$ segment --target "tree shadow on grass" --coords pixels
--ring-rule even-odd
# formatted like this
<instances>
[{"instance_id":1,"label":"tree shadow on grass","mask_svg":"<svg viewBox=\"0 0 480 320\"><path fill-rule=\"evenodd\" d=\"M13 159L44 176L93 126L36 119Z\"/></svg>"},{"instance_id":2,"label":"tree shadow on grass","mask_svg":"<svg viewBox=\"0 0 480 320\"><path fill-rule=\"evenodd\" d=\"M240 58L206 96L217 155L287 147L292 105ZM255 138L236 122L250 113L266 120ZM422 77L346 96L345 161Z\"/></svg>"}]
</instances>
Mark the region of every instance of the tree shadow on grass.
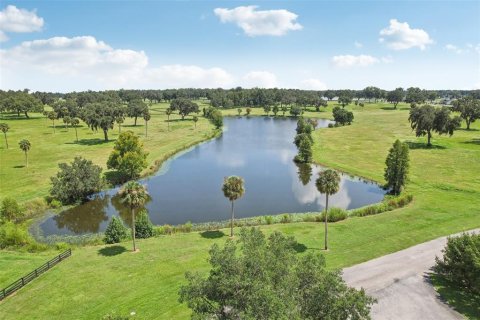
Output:
<instances>
[{"instance_id":1,"label":"tree shadow on grass","mask_svg":"<svg viewBox=\"0 0 480 320\"><path fill-rule=\"evenodd\" d=\"M294 249L297 253L301 253L305 252L308 248L308 247L301 243L297 243L299 242L295 243L294 248Z\"/></svg>"},{"instance_id":2,"label":"tree shadow on grass","mask_svg":"<svg viewBox=\"0 0 480 320\"><path fill-rule=\"evenodd\" d=\"M225 236L225 233L221 231L217 230L213 231L205 231L200 233L201 237L203 238L210 239L214 239L221 238Z\"/></svg>"},{"instance_id":3,"label":"tree shadow on grass","mask_svg":"<svg viewBox=\"0 0 480 320\"><path fill-rule=\"evenodd\" d=\"M124 246L116 245L112 245L114 246L105 247L98 250L98 252L100 255L109 257L110 256L115 256L123 253L127 251L127 250Z\"/></svg>"},{"instance_id":4,"label":"tree shadow on grass","mask_svg":"<svg viewBox=\"0 0 480 320\"><path fill-rule=\"evenodd\" d=\"M66 142L66 144L72 144L87 145L87 146L104 144L112 142L110 141L112 140L106 141L104 139L94 138L92 139L80 139L77 143L76 141L70 142Z\"/></svg>"},{"instance_id":5,"label":"tree shadow on grass","mask_svg":"<svg viewBox=\"0 0 480 320\"><path fill-rule=\"evenodd\" d=\"M461 288L459 288L441 275L431 272L430 272L424 275L425 281L433 285L440 296L440 300L447 304L460 313L470 319L480 319L480 296L472 294Z\"/></svg>"},{"instance_id":6,"label":"tree shadow on grass","mask_svg":"<svg viewBox=\"0 0 480 320\"><path fill-rule=\"evenodd\" d=\"M480 145L480 139L471 139L473 140L462 142L465 144L473 144Z\"/></svg>"},{"instance_id":7,"label":"tree shadow on grass","mask_svg":"<svg viewBox=\"0 0 480 320\"><path fill-rule=\"evenodd\" d=\"M419 149L446 149L446 147L438 145L434 145L428 146L427 143L423 143L417 142L407 141L406 143L408 144L409 148L414 150Z\"/></svg>"},{"instance_id":8,"label":"tree shadow on grass","mask_svg":"<svg viewBox=\"0 0 480 320\"><path fill-rule=\"evenodd\" d=\"M392 107L394 106L390 106L388 107L382 107L379 109L386 110L400 110L397 106L397 108Z\"/></svg>"},{"instance_id":9,"label":"tree shadow on grass","mask_svg":"<svg viewBox=\"0 0 480 320\"><path fill-rule=\"evenodd\" d=\"M136 124L138 125L126 125L122 124L122 128L131 128L142 127L145 125L138 123Z\"/></svg>"},{"instance_id":10,"label":"tree shadow on grass","mask_svg":"<svg viewBox=\"0 0 480 320\"><path fill-rule=\"evenodd\" d=\"M468 129L464 128L459 128L456 130L468 132L473 132L480 131L479 129L472 128Z\"/></svg>"}]
</instances>

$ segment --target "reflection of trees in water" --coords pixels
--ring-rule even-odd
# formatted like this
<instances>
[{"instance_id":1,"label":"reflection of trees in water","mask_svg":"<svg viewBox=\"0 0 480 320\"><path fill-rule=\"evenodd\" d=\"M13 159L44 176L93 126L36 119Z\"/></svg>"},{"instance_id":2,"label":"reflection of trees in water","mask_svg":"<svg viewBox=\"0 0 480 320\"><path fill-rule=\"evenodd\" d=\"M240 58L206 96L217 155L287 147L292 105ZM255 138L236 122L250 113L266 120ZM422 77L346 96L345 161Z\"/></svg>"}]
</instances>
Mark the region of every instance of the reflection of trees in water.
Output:
<instances>
[{"instance_id":1,"label":"reflection of trees in water","mask_svg":"<svg viewBox=\"0 0 480 320\"><path fill-rule=\"evenodd\" d=\"M310 164L304 163L295 163L298 169L298 175L299 179L305 187L309 182L310 182L312 174L312 168Z\"/></svg>"},{"instance_id":2,"label":"reflection of trees in water","mask_svg":"<svg viewBox=\"0 0 480 320\"><path fill-rule=\"evenodd\" d=\"M109 196L102 196L104 197L99 197L61 213L53 218L58 228L66 228L76 234L91 233L95 233L99 232L100 224L103 222L109 220L106 211L109 201Z\"/></svg>"},{"instance_id":3,"label":"reflection of trees in water","mask_svg":"<svg viewBox=\"0 0 480 320\"><path fill-rule=\"evenodd\" d=\"M121 218L127 226L131 227L132 226L132 222L130 208L121 202L121 197L118 195L116 195L111 198L111 203L115 209L117 213ZM135 214L137 214L141 211L144 210L146 205L150 202L152 198L148 196L147 202L146 200L145 205L135 210Z\"/></svg>"}]
</instances>

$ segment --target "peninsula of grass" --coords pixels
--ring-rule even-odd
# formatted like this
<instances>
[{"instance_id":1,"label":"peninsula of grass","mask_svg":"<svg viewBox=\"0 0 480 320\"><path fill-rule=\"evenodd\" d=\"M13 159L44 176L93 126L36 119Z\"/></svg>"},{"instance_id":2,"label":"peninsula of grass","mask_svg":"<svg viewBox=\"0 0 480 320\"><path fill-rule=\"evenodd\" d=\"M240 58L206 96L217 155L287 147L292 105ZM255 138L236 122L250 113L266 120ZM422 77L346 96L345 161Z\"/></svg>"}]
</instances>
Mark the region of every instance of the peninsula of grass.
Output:
<instances>
[{"instance_id":1,"label":"peninsula of grass","mask_svg":"<svg viewBox=\"0 0 480 320\"><path fill-rule=\"evenodd\" d=\"M415 137L408 124L408 108L401 106L399 110L392 110L388 104L367 104L364 108L347 106L354 111L355 119L351 126L315 130L314 160L320 164L383 183L384 158L395 139L409 142L411 160L410 179L406 191L414 196L413 202L403 208L367 217L354 217L329 225L329 251L325 252L328 268L343 268L442 236L480 227L480 123L475 123L470 131L460 129L451 137L434 135L432 148L425 148L425 139ZM95 246L75 248L71 257L0 303L2 319L98 319L110 312L127 315L134 311L136 319L162 318L167 319L187 319L190 314L189 309L178 302L178 289L185 282L184 275L186 271L208 272L208 250L213 243L222 243L227 239L226 230L168 235L138 241L139 253L130 254L131 244L127 242L110 246ZM0 287L7 285L22 273L28 273L34 266L56 254L53 250L36 254L0 251ZM323 244L323 224L314 222L267 225L259 227L267 233L278 231L294 236L306 251L320 252ZM331 112L310 112L306 115L330 116Z\"/></svg>"}]
</instances>

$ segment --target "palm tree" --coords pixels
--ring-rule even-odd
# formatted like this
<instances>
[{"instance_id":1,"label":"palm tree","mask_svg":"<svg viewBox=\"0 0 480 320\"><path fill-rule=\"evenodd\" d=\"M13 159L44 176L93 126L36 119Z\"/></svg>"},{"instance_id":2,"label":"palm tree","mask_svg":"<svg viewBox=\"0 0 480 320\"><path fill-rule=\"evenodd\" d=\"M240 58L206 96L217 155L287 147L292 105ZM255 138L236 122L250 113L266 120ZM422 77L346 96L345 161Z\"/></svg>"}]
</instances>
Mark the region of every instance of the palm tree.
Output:
<instances>
[{"instance_id":1,"label":"palm tree","mask_svg":"<svg viewBox=\"0 0 480 320\"><path fill-rule=\"evenodd\" d=\"M53 124L53 128L54 132L55 135L55 119L57 119L57 113L53 111L52 111L48 113L48 117L51 121L52 119Z\"/></svg>"},{"instance_id":2,"label":"palm tree","mask_svg":"<svg viewBox=\"0 0 480 320\"><path fill-rule=\"evenodd\" d=\"M224 182L222 188L225 197L231 201L231 232L230 236L233 237L234 210L234 201L242 197L245 192L244 184L244 180L240 177L236 176L232 176L224 178Z\"/></svg>"},{"instance_id":3,"label":"palm tree","mask_svg":"<svg viewBox=\"0 0 480 320\"><path fill-rule=\"evenodd\" d=\"M169 118L173 111L171 110L173 109L167 108L165 112L167 116L167 126L169 132Z\"/></svg>"},{"instance_id":4,"label":"palm tree","mask_svg":"<svg viewBox=\"0 0 480 320\"><path fill-rule=\"evenodd\" d=\"M25 153L26 168L27 167L28 169L28 151L29 151L31 147L31 143L26 139L24 139L19 142L20 149Z\"/></svg>"},{"instance_id":5,"label":"palm tree","mask_svg":"<svg viewBox=\"0 0 480 320\"><path fill-rule=\"evenodd\" d=\"M133 249L134 253L136 251L135 234L135 209L143 206L148 198L148 193L146 187L135 181L129 181L122 187L118 193L121 199L121 202L124 203L130 207L131 214L132 220L132 229Z\"/></svg>"},{"instance_id":6,"label":"palm tree","mask_svg":"<svg viewBox=\"0 0 480 320\"><path fill-rule=\"evenodd\" d=\"M199 119L198 116L193 116L193 119L195 126L196 129L196 123L197 123Z\"/></svg>"},{"instance_id":7,"label":"palm tree","mask_svg":"<svg viewBox=\"0 0 480 320\"><path fill-rule=\"evenodd\" d=\"M328 248L327 242L328 236L327 220L328 214L328 201L329 195L333 195L339 191L340 176L336 171L329 169L319 172L319 176L316 182L316 186L319 192L326 194L325 220L325 250L329 249Z\"/></svg>"},{"instance_id":8,"label":"palm tree","mask_svg":"<svg viewBox=\"0 0 480 320\"><path fill-rule=\"evenodd\" d=\"M9 130L9 125L5 123L0 123L0 129L4 134L6 146L7 150L9 147L8 145L7 134L6 134Z\"/></svg>"},{"instance_id":9,"label":"palm tree","mask_svg":"<svg viewBox=\"0 0 480 320\"><path fill-rule=\"evenodd\" d=\"M119 135L121 132L121 126L125 119L125 118L122 114L121 116L117 116L115 120L118 125L119 131Z\"/></svg>"},{"instance_id":10,"label":"palm tree","mask_svg":"<svg viewBox=\"0 0 480 320\"><path fill-rule=\"evenodd\" d=\"M78 126L80 122L78 118L73 118L72 120L71 118L70 124L71 122L71 126L73 126L75 130L76 136L76 141L78 144L78 137L77 128L77 124Z\"/></svg>"},{"instance_id":11,"label":"palm tree","mask_svg":"<svg viewBox=\"0 0 480 320\"><path fill-rule=\"evenodd\" d=\"M148 122L151 118L151 116L149 112L147 110L143 115L143 117L145 121L145 137L148 137Z\"/></svg>"}]
</instances>

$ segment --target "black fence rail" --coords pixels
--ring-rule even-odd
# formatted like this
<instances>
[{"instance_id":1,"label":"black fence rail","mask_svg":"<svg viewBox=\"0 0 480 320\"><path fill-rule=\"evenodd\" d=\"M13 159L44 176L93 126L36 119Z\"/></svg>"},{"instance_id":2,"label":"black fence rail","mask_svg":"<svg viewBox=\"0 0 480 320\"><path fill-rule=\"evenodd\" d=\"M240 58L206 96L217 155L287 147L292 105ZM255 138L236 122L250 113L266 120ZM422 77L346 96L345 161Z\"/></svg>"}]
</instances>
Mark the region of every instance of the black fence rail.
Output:
<instances>
[{"instance_id":1,"label":"black fence rail","mask_svg":"<svg viewBox=\"0 0 480 320\"><path fill-rule=\"evenodd\" d=\"M21 288L43 273L45 272L63 260L71 256L71 249L68 249L54 258L49 261L32 272L14 282L0 291L0 301Z\"/></svg>"}]
</instances>

